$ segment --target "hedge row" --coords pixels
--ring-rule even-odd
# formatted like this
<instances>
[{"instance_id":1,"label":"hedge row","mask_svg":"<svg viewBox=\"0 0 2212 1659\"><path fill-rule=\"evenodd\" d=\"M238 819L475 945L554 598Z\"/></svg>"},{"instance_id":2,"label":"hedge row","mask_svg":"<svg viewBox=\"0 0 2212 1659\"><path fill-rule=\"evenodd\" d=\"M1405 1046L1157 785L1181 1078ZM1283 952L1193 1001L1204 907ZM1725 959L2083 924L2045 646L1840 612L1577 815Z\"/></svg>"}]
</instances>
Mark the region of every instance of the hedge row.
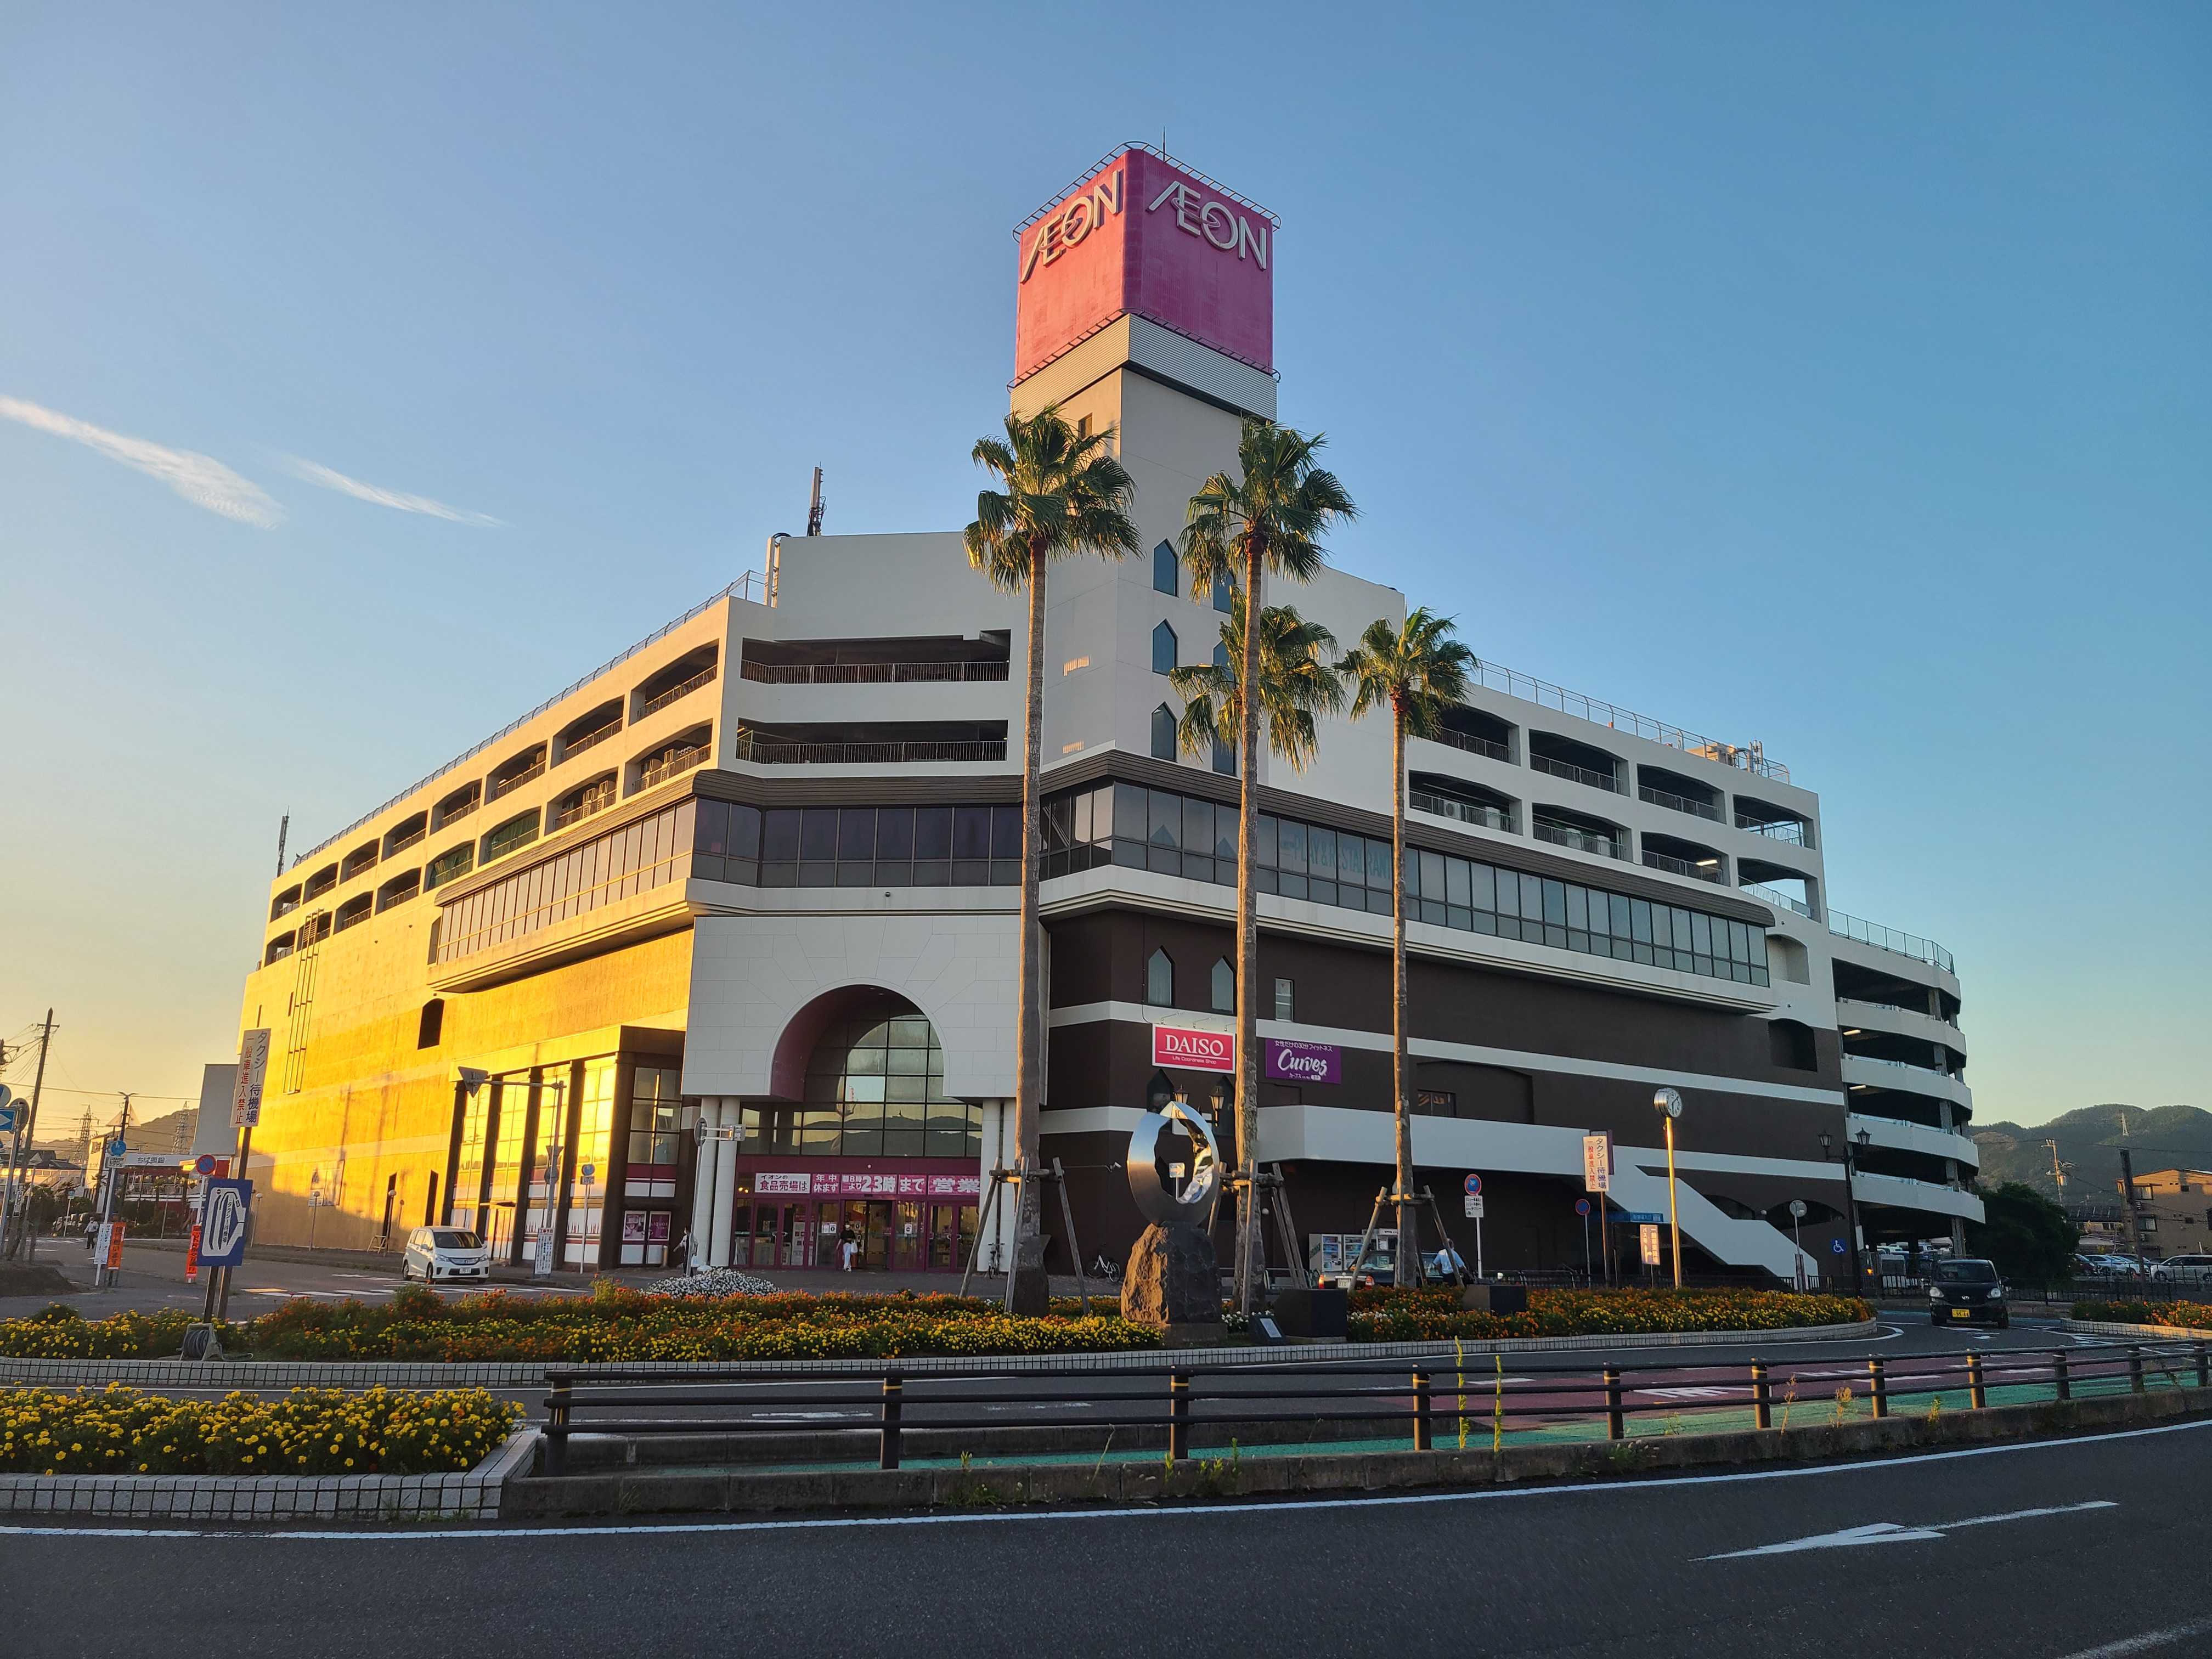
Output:
<instances>
[{"instance_id":1,"label":"hedge row","mask_svg":"<svg viewBox=\"0 0 2212 1659\"><path fill-rule=\"evenodd\" d=\"M2076 1301L2071 1307L2072 1318L2104 1322L2172 1327L2212 1332L2212 1304L2191 1302L2156 1302L2124 1301Z\"/></svg>"},{"instance_id":2,"label":"hedge row","mask_svg":"<svg viewBox=\"0 0 2212 1659\"><path fill-rule=\"evenodd\" d=\"M479 1389L412 1392L301 1389L277 1400L234 1393L218 1400L173 1399L112 1384L103 1390L0 1389L0 1472L41 1474L270 1474L331 1475L462 1472L481 1462L512 1431L523 1410Z\"/></svg>"},{"instance_id":3,"label":"hedge row","mask_svg":"<svg viewBox=\"0 0 2212 1659\"><path fill-rule=\"evenodd\" d=\"M1407 1288L1354 1291L1348 1333L1352 1341L1521 1338L1607 1334L1627 1335L1711 1330L1759 1331L1851 1322L1873 1316L1869 1305L1854 1297L1747 1290L1531 1290L1526 1313L1507 1316L1462 1310L1456 1288Z\"/></svg>"}]
</instances>

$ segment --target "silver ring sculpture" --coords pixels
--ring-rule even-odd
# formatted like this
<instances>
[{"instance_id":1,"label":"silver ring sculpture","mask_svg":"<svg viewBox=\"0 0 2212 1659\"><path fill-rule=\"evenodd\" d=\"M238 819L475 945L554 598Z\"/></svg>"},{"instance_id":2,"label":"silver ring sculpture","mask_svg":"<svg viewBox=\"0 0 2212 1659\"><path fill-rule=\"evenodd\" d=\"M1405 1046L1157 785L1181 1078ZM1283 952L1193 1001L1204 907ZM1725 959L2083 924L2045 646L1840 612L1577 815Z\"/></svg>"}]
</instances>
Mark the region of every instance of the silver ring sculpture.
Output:
<instances>
[{"instance_id":1,"label":"silver ring sculpture","mask_svg":"<svg viewBox=\"0 0 2212 1659\"><path fill-rule=\"evenodd\" d=\"M1178 1101L1170 1101L1161 1110L1144 1112L1132 1134L1126 1166L1134 1201L1145 1218L1169 1231L1188 1225L1202 1232L1208 1230L1222 1180L1219 1149L1210 1123ZM1163 1171L1176 1139L1188 1137L1189 1176L1178 1194Z\"/></svg>"}]
</instances>

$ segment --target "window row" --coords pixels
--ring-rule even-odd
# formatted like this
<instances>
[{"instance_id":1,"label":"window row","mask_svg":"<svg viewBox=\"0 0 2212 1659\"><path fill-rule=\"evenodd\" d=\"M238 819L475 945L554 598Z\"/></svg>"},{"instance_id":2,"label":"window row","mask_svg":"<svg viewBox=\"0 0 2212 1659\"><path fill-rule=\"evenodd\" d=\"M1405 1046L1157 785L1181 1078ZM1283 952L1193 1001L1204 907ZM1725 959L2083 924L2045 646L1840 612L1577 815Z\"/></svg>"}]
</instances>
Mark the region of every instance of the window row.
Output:
<instances>
[{"instance_id":1,"label":"window row","mask_svg":"<svg viewBox=\"0 0 2212 1659\"><path fill-rule=\"evenodd\" d=\"M1407 888L1409 918L1439 926L1741 982L1766 985L1769 973L1765 931L1730 918L1422 849L1409 849ZM1236 881L1237 808L1126 782L1050 797L1045 804L1044 878L1110 864L1226 885ZM1261 813L1255 858L1261 891L1384 915L1391 914L1391 847L1388 841Z\"/></svg>"},{"instance_id":2,"label":"window row","mask_svg":"<svg viewBox=\"0 0 2212 1659\"><path fill-rule=\"evenodd\" d=\"M632 823L467 896L445 908L433 931L431 962L441 963L517 940L536 931L680 878L685 874L690 852L691 821L688 801Z\"/></svg>"},{"instance_id":3,"label":"window row","mask_svg":"<svg viewBox=\"0 0 2212 1659\"><path fill-rule=\"evenodd\" d=\"M769 887L975 886L1018 884L1020 876L1021 810L1013 805L769 808L702 799L690 804L698 814L693 877Z\"/></svg>"}]
</instances>

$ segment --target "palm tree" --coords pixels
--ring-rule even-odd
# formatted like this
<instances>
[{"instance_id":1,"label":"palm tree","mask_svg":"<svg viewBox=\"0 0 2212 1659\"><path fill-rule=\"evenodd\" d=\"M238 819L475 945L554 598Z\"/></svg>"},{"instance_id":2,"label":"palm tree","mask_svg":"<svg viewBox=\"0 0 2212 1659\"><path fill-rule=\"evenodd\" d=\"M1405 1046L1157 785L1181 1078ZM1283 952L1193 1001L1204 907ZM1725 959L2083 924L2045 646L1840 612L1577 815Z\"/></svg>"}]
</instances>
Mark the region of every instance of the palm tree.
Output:
<instances>
[{"instance_id":1,"label":"palm tree","mask_svg":"<svg viewBox=\"0 0 2212 1659\"><path fill-rule=\"evenodd\" d=\"M1039 1160L1042 1029L1041 940L1038 890L1042 847L1041 787L1046 583L1054 561L1089 553L1115 560L1137 550L1139 538L1127 514L1135 485L1112 453L1113 429L1080 430L1049 405L1027 418L1011 413L1005 419L1005 439L985 437L973 446L972 459L995 477L1003 488L978 492L976 516L963 537L971 564L1003 592L1027 589L1028 610L1021 889L1019 900L1015 1121L1018 1161L1033 1170ZM1006 1302L1012 1307L1023 1268L1042 1270L1039 1193L1035 1182L1021 1182ZM1042 1296L1041 1284L1024 1292L1024 1300Z\"/></svg>"},{"instance_id":2,"label":"palm tree","mask_svg":"<svg viewBox=\"0 0 2212 1659\"><path fill-rule=\"evenodd\" d=\"M1356 516L1356 508L1335 477L1315 464L1325 439L1248 417L1240 434L1237 479L1215 473L1190 500L1182 546L1194 597L1205 598L1218 579L1234 582L1262 617L1267 613L1262 583L1268 574L1308 581L1326 562L1321 537L1331 524ZM1237 725L1241 797L1237 869L1237 1149L1242 1180L1236 1258L1239 1305L1249 1312L1251 1303L1251 1255L1256 1239L1256 1133L1258 1117L1256 854L1259 726L1265 703L1259 693L1261 629L1254 629L1243 638Z\"/></svg>"},{"instance_id":3,"label":"palm tree","mask_svg":"<svg viewBox=\"0 0 2212 1659\"><path fill-rule=\"evenodd\" d=\"M1351 713L1354 720L1387 705L1392 714L1393 940L1392 946L1395 1192L1400 1264L1411 1263L1414 1283L1421 1278L1416 1231L1417 1212L1410 1201L1413 1172L1410 1121L1413 1084L1408 1060L1408 1000L1406 936L1406 743L1408 737L1435 738L1442 728L1443 712L1463 701L1474 654L1453 635L1453 622L1421 608L1412 611L1395 632L1386 618L1373 621L1337 667L1355 693Z\"/></svg>"},{"instance_id":4,"label":"palm tree","mask_svg":"<svg viewBox=\"0 0 2212 1659\"><path fill-rule=\"evenodd\" d=\"M1335 650L1335 636L1322 623L1304 620L1292 606L1267 606L1261 612L1258 680L1261 706L1267 714L1270 751L1297 772L1304 772L1317 752L1317 716L1340 711L1346 696L1346 683L1327 659ZM1178 726L1178 745L1186 755L1207 755L1242 726L1243 687L1234 663L1242 662L1246 599L1241 589L1232 595L1231 616L1219 629L1228 661L1175 668L1168 678L1186 705Z\"/></svg>"}]
</instances>

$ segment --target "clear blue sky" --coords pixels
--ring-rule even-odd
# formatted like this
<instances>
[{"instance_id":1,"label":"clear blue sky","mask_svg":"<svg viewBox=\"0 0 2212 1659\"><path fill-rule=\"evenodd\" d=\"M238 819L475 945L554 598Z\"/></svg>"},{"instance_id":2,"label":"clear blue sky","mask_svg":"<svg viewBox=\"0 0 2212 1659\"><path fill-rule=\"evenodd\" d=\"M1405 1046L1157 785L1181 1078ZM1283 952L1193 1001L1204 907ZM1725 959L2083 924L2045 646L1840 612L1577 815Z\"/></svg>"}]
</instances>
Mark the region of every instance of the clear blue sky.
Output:
<instances>
[{"instance_id":1,"label":"clear blue sky","mask_svg":"<svg viewBox=\"0 0 2212 1659\"><path fill-rule=\"evenodd\" d=\"M2095 1100L2208 1104L2208 617L2212 603L2212 12L2193 5L1358 9L1328 7L195 8L14 4L0 14L0 696L7 781L0 826L0 1037L59 1005L56 1084L183 1095L230 1046L283 811L312 843L755 563L769 532L800 526L809 467L826 466L833 532L957 527L973 507L967 446L1000 416L1012 356L1012 226L1119 139L1154 139L1279 213L1277 346L1285 420L1323 429L1364 517L1336 546L1341 562L1457 616L1481 655L1779 757L1824 798L1832 896L1839 907L1944 942L1960 962L1978 1117L2034 1120Z\"/></svg>"}]
</instances>

